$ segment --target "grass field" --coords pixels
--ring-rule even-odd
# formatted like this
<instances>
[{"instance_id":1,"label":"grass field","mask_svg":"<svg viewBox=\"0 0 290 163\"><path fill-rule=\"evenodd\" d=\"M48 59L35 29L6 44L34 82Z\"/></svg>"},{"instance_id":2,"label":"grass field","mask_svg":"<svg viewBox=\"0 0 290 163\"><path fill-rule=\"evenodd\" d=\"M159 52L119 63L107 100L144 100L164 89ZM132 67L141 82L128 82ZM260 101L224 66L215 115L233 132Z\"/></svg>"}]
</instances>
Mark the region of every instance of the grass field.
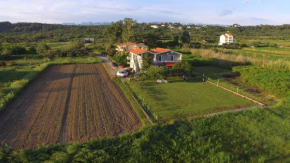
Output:
<instances>
[{"instance_id":1,"label":"grass field","mask_svg":"<svg viewBox=\"0 0 290 163\"><path fill-rule=\"evenodd\" d=\"M195 117L226 110L236 109L255 105L255 104L232 94L210 84L196 79L190 79L186 82L184 82L178 78L170 78L168 84L158 84L154 81L132 82L130 84L131 88L139 95L139 98L144 99L146 104L148 105L154 115L160 120L167 120L173 118L178 118L190 116L191 117Z\"/></svg>"},{"instance_id":2,"label":"grass field","mask_svg":"<svg viewBox=\"0 0 290 163\"><path fill-rule=\"evenodd\" d=\"M72 43L73 42L57 42L53 43L47 43L47 45L54 49L66 48L71 47Z\"/></svg>"},{"instance_id":3,"label":"grass field","mask_svg":"<svg viewBox=\"0 0 290 163\"><path fill-rule=\"evenodd\" d=\"M270 60L277 60L281 59L286 60L290 60L290 49L286 49L270 48L257 48L253 49L247 48L243 48L245 49L233 50L223 50L224 52L229 53L236 55L241 55L249 57L265 59Z\"/></svg>"},{"instance_id":4,"label":"grass field","mask_svg":"<svg viewBox=\"0 0 290 163\"><path fill-rule=\"evenodd\" d=\"M277 44L279 46L289 46L290 48L290 44L289 40L276 40L276 39L274 40L270 38L266 37L262 38L264 37L260 37L259 41L258 39L242 40L241 40L238 42L242 44L243 43L249 44L253 42L260 42L273 44Z\"/></svg>"},{"instance_id":5,"label":"grass field","mask_svg":"<svg viewBox=\"0 0 290 163\"><path fill-rule=\"evenodd\" d=\"M266 105L268 105L272 104L276 102L276 99L272 96L270 96L262 92L260 92L252 88L246 87L242 85L241 84L238 80L239 79L231 78L227 78L224 76L234 76L235 74L230 70L216 67L212 66L207 66L203 67L194 67L194 71L199 75L203 75L204 74L208 79L209 80L215 83L219 83L219 85L224 87L233 91L237 91L238 89L238 93L239 93L246 96L258 101Z\"/></svg>"}]
</instances>

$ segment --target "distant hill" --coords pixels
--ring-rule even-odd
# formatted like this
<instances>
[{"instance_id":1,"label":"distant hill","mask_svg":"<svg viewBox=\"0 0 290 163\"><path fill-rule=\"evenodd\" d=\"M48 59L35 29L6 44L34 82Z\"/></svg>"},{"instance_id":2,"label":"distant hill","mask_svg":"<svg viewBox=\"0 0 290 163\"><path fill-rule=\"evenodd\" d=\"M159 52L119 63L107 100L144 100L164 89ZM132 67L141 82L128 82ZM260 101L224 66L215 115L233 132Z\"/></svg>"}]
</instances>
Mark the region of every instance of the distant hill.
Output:
<instances>
[{"instance_id":1,"label":"distant hill","mask_svg":"<svg viewBox=\"0 0 290 163\"><path fill-rule=\"evenodd\" d=\"M82 23L62 23L62 25L89 25L87 26L96 25L109 25L112 23L108 22L84 22Z\"/></svg>"}]
</instances>

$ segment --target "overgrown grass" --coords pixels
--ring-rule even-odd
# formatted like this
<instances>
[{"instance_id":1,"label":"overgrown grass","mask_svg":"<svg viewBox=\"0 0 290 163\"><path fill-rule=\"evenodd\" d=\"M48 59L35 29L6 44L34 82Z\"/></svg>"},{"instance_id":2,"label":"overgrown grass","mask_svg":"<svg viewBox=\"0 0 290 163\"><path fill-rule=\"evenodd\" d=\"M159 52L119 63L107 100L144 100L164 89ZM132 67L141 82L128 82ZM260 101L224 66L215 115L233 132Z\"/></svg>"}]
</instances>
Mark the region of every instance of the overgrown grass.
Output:
<instances>
[{"instance_id":1,"label":"overgrown grass","mask_svg":"<svg viewBox=\"0 0 290 163\"><path fill-rule=\"evenodd\" d=\"M251 64L264 68L271 70L280 71L290 71L290 62L286 60L278 59L280 60L269 60L266 58L260 58L248 56L245 56L241 54L237 55L231 54L226 54L222 52L217 52L211 49L192 49L191 51L193 55L197 55L201 56L205 58L209 58L213 60L212 65L213 65L225 68L229 68L229 69L235 66L243 65L247 65Z\"/></svg>"},{"instance_id":2,"label":"overgrown grass","mask_svg":"<svg viewBox=\"0 0 290 163\"><path fill-rule=\"evenodd\" d=\"M198 118L191 121L176 122L172 124L157 125L145 128L140 132L108 139L100 140L95 140L85 143L79 144L57 145L49 147L44 147L33 150L27 151L22 150L18 151L14 151L11 149L0 149L0 162L36 162L117 162L121 163L126 162L209 162L280 162L290 162L290 145L289 141L290 133L290 115L288 108L282 107L277 108L255 109L246 111L224 114L203 118Z\"/></svg>"},{"instance_id":3,"label":"overgrown grass","mask_svg":"<svg viewBox=\"0 0 290 163\"><path fill-rule=\"evenodd\" d=\"M238 67L234 67L234 72L236 72L240 74L240 82L244 84L249 87L256 87L262 90L265 90L267 93L272 94L280 98L290 97L290 82L289 84L290 78L290 72L284 71L272 71L254 66L242 66Z\"/></svg>"},{"instance_id":4,"label":"overgrown grass","mask_svg":"<svg viewBox=\"0 0 290 163\"><path fill-rule=\"evenodd\" d=\"M169 78L170 83L166 84L158 84L154 81L150 80L141 82L131 82L129 83L131 87L136 93L140 99L144 99L144 101L149 107L151 111L156 117L156 119L161 120L178 119L186 117L196 117L217 112L222 111L246 107L249 106L254 106L255 104L242 98L225 91L220 88L214 86L196 79L190 79L186 82L184 82L178 78Z\"/></svg>"}]
</instances>

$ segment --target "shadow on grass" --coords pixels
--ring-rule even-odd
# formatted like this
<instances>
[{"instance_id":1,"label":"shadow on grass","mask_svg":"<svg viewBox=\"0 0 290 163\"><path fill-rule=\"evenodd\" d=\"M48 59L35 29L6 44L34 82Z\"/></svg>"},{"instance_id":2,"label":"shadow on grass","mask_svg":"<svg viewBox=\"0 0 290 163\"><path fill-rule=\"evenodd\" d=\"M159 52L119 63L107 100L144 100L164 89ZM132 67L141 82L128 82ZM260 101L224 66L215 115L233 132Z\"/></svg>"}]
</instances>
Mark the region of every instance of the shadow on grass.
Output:
<instances>
[{"instance_id":1,"label":"shadow on grass","mask_svg":"<svg viewBox=\"0 0 290 163\"><path fill-rule=\"evenodd\" d=\"M169 83L198 83L203 82L202 79L201 79L194 77L189 77L185 80L187 81L183 81L183 79L182 78L178 79L180 78L172 79L168 79Z\"/></svg>"}]
</instances>

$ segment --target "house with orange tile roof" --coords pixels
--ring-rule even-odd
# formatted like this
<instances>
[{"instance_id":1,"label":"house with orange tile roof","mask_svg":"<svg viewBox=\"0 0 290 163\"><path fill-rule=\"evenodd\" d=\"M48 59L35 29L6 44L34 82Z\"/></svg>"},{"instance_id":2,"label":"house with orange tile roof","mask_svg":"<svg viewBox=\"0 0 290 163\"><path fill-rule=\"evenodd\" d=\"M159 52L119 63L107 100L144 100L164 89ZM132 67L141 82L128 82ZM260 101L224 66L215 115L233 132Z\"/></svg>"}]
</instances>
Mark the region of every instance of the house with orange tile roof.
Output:
<instances>
[{"instance_id":1,"label":"house with orange tile roof","mask_svg":"<svg viewBox=\"0 0 290 163\"><path fill-rule=\"evenodd\" d=\"M224 35L223 33L220 37L219 45L230 44L236 43L235 42L235 37L230 33L225 33Z\"/></svg>"},{"instance_id":2,"label":"house with orange tile roof","mask_svg":"<svg viewBox=\"0 0 290 163\"><path fill-rule=\"evenodd\" d=\"M130 52L127 59L128 59L128 64L130 64L130 68L131 68L136 72L142 70L143 59L144 59L145 54L151 55L150 56L152 65L158 66L162 66L171 67L177 62L181 62L182 60L182 54L171 50L169 49L159 48L156 48L148 50L146 49L136 49L130 50Z\"/></svg>"},{"instance_id":3,"label":"house with orange tile roof","mask_svg":"<svg viewBox=\"0 0 290 163\"><path fill-rule=\"evenodd\" d=\"M129 50L140 49L147 49L147 46L143 43L136 43L126 42L128 43L124 43L117 45L116 49L117 53L117 54L128 53L131 51Z\"/></svg>"}]
</instances>

